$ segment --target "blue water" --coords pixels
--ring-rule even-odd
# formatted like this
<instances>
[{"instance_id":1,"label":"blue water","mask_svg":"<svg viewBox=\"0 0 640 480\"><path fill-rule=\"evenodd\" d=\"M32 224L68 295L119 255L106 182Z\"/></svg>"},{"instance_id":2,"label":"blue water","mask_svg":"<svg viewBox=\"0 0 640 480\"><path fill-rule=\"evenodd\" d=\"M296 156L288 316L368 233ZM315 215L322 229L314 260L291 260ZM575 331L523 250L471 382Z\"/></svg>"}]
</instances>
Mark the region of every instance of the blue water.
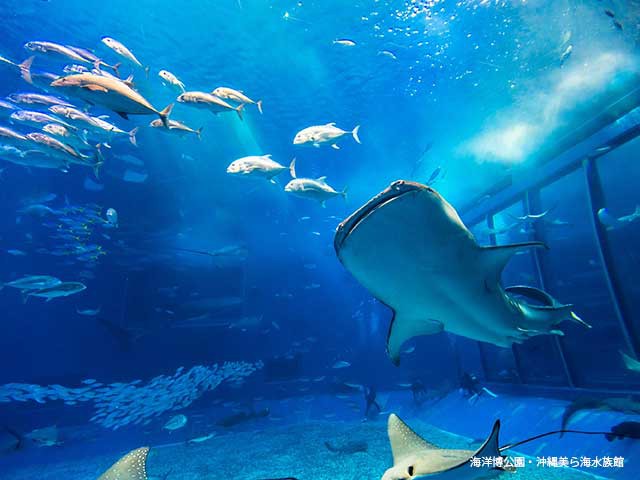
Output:
<instances>
[{"instance_id":1,"label":"blue water","mask_svg":"<svg viewBox=\"0 0 640 480\"><path fill-rule=\"evenodd\" d=\"M80 151L105 161L97 177L88 166L71 164L66 172L27 165L36 153L17 159L9 147L0 152L0 282L10 282L28 275L47 275L84 284L83 292L48 301L7 286L0 291L0 423L13 432L0 434L0 478L39 478L30 467L56 465L51 478L93 478L127 451L144 444L152 447L215 433L232 446L236 433L315 424L357 427L365 417L363 389L376 389L382 413L370 417L391 467L384 425L388 414L394 411L454 434L476 439L486 436L495 418L502 418L508 443L560 427L561 410L576 397L639 399L640 373L625 368L620 351L635 359L640 352L640 291L638 287L640 224L637 189L640 121L638 2L368 1L265 1L259 0L98 2L50 0L1 3L0 97L29 92L59 96L93 117L102 116L126 133L137 127L135 147L126 134L92 133ZM513 256L502 276L502 284L540 287L579 313L593 328L563 322L564 337L539 336L508 349L447 333L414 338L404 346L400 366L394 366L384 350L392 314L337 259L333 239L338 224L397 178L430 184L456 209L481 245L544 240L548 251ZM42 74L64 75L63 68L78 62L54 53L31 52L23 45L32 40L87 48L126 77L157 111L174 102L171 118L203 133L181 137L148 126L158 115L130 115L128 120L101 104L91 104L42 80ZM273 181L229 175L225 170L235 158L267 154L286 168L295 157L297 177L323 178L339 193L324 204L283 191L291 178L286 170ZM597 470L606 478L636 478L637 440L603 441L578 435L522 448L530 455L605 454L626 456L626 468ZM214 115L175 100L180 91L163 84L158 71L170 70L191 90L207 92L224 85L262 102L264 113L247 103L241 120L231 111ZM360 142L347 132L334 148L293 145L297 131L332 122L349 133L358 125ZM638 421L638 409L600 415L587 410L571 427L606 431L622 421ZM465 398L459 383L464 372L474 373L498 398L482 395L478 404ZM269 408L269 419L255 418L228 429L217 424L223 417ZM11 110L1 108L0 125L25 136L41 128L11 118ZM408 385L420 382L443 403L415 405ZM124 44L144 66L140 68L100 42L107 35ZM29 432L56 424L59 444L45 447ZM170 434L162 427L176 414L187 415L188 425ZM34 54L31 86L17 65ZM264 468L256 479L305 474ZM27 151L43 148L28 141L0 142ZM196 469L185 468L167 478L199 478ZM15 105L16 109L47 111L46 105ZM91 472L70 467L84 457ZM385 473L367 459L372 478ZM597 211L602 208L617 222L611 226ZM117 211L117 222L108 222L107 209ZM597 171L597 182L587 182L591 166ZM224 362L232 362L225 374L217 375ZM121 423L105 418L117 410Z\"/></svg>"}]
</instances>

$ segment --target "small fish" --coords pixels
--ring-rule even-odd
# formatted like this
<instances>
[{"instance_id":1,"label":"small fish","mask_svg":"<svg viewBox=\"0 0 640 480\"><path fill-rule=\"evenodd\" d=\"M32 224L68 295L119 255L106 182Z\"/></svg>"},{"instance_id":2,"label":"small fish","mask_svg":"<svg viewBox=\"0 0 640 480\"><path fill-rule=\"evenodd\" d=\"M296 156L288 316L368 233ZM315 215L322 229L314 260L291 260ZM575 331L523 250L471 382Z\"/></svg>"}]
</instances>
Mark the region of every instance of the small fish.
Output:
<instances>
[{"instance_id":1,"label":"small fish","mask_svg":"<svg viewBox=\"0 0 640 480\"><path fill-rule=\"evenodd\" d=\"M179 414L169 419L163 427L164 430L174 431L184 427L188 423L188 419L184 414Z\"/></svg>"},{"instance_id":2,"label":"small fish","mask_svg":"<svg viewBox=\"0 0 640 480\"><path fill-rule=\"evenodd\" d=\"M563 52L560 58L560 65L563 65L570 56L571 56L573 48L573 45L569 44Z\"/></svg>"},{"instance_id":3,"label":"small fish","mask_svg":"<svg viewBox=\"0 0 640 480\"><path fill-rule=\"evenodd\" d=\"M7 250L7 253L13 256L27 256L27 253L21 250L15 249L11 249Z\"/></svg>"},{"instance_id":4,"label":"small fish","mask_svg":"<svg viewBox=\"0 0 640 480\"><path fill-rule=\"evenodd\" d=\"M30 296L45 298L47 302L51 301L52 299L69 296L83 291L86 289L85 285L79 282L62 282L62 283L49 287L36 290L32 290L27 293L26 294L24 299L25 303Z\"/></svg>"},{"instance_id":5,"label":"small fish","mask_svg":"<svg viewBox=\"0 0 640 480\"><path fill-rule=\"evenodd\" d=\"M240 91L227 87L218 87L211 92L213 95L225 100L228 100L242 104L255 104L261 114L263 113L262 106L262 100L255 101L251 99L245 95Z\"/></svg>"},{"instance_id":6,"label":"small fish","mask_svg":"<svg viewBox=\"0 0 640 480\"><path fill-rule=\"evenodd\" d=\"M378 52L379 57L380 56L384 56L393 60L397 60L397 59L396 55L392 52L388 50L382 50Z\"/></svg>"},{"instance_id":7,"label":"small fish","mask_svg":"<svg viewBox=\"0 0 640 480\"><path fill-rule=\"evenodd\" d=\"M345 361L336 361L332 366L333 369L341 369L350 367L351 365L349 362Z\"/></svg>"},{"instance_id":8,"label":"small fish","mask_svg":"<svg viewBox=\"0 0 640 480\"><path fill-rule=\"evenodd\" d=\"M334 46L335 44L343 46L350 47L356 46L356 42L352 40L348 39L344 38L346 39L337 39L333 41Z\"/></svg>"},{"instance_id":9,"label":"small fish","mask_svg":"<svg viewBox=\"0 0 640 480\"><path fill-rule=\"evenodd\" d=\"M175 75L170 72L166 70L160 70L158 75L169 84L180 89L184 94L185 90L185 86L183 82L178 79Z\"/></svg>"},{"instance_id":10,"label":"small fish","mask_svg":"<svg viewBox=\"0 0 640 480\"><path fill-rule=\"evenodd\" d=\"M140 61L134 55L125 45L111 37L107 36L103 36L101 39L101 42L121 56L125 58L141 68L144 68Z\"/></svg>"},{"instance_id":11,"label":"small fish","mask_svg":"<svg viewBox=\"0 0 640 480\"><path fill-rule=\"evenodd\" d=\"M216 432L203 436L194 438L187 440L188 445L189 444L193 444L202 443L216 436Z\"/></svg>"},{"instance_id":12,"label":"small fish","mask_svg":"<svg viewBox=\"0 0 640 480\"><path fill-rule=\"evenodd\" d=\"M35 290L52 287L62 283L59 279L51 276L41 275L35 276L26 276L16 280L2 284L0 288L9 287L19 289L24 291Z\"/></svg>"},{"instance_id":13,"label":"small fish","mask_svg":"<svg viewBox=\"0 0 640 480\"><path fill-rule=\"evenodd\" d=\"M427 179L426 185L432 185L438 178L441 173L442 169L439 165L432 173L428 180Z\"/></svg>"},{"instance_id":14,"label":"small fish","mask_svg":"<svg viewBox=\"0 0 640 480\"><path fill-rule=\"evenodd\" d=\"M109 208L106 212L106 215L105 213L107 223L115 227L119 226L118 225L118 215L117 211L113 208Z\"/></svg>"},{"instance_id":15,"label":"small fish","mask_svg":"<svg viewBox=\"0 0 640 480\"><path fill-rule=\"evenodd\" d=\"M182 137L188 134L195 134L199 140L201 138L202 127L195 130L189 127L180 121L168 119L167 123L168 127L165 127L160 119L156 119L151 122L149 126L153 128L158 128L165 131L175 134Z\"/></svg>"},{"instance_id":16,"label":"small fish","mask_svg":"<svg viewBox=\"0 0 640 480\"><path fill-rule=\"evenodd\" d=\"M101 311L101 307L96 308L98 309L76 309L76 311L79 315L88 316L97 316Z\"/></svg>"},{"instance_id":17,"label":"small fish","mask_svg":"<svg viewBox=\"0 0 640 480\"><path fill-rule=\"evenodd\" d=\"M186 92L178 96L177 102L192 106L196 108L208 110L215 115L222 112L235 111L240 119L243 120L242 112L245 104L241 104L236 107L234 107L222 99L214 95L205 92L192 91Z\"/></svg>"}]
</instances>

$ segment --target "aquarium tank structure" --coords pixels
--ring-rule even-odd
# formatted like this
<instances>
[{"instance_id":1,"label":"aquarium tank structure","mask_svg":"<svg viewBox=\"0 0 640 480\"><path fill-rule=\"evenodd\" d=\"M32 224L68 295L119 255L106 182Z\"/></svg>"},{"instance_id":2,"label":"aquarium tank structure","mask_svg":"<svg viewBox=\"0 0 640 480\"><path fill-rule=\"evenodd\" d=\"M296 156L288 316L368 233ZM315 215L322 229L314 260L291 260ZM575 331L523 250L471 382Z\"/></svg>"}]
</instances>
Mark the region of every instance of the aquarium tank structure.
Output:
<instances>
[{"instance_id":1,"label":"aquarium tank structure","mask_svg":"<svg viewBox=\"0 0 640 480\"><path fill-rule=\"evenodd\" d=\"M640 8L639 0L4 0L0 5L0 426L0 480L378 480L451 479L638 480L640 476Z\"/></svg>"}]
</instances>

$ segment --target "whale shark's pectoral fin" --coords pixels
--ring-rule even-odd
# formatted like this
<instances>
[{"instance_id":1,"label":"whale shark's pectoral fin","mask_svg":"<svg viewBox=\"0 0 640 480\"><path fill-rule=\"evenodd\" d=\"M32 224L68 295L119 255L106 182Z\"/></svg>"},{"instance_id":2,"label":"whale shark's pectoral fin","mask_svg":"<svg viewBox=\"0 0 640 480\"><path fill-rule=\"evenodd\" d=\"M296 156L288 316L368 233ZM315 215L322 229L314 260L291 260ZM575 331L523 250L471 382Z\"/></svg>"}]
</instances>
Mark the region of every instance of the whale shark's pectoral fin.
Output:
<instances>
[{"instance_id":1,"label":"whale shark's pectoral fin","mask_svg":"<svg viewBox=\"0 0 640 480\"><path fill-rule=\"evenodd\" d=\"M403 344L411 338L418 336L436 334L442 332L444 328L443 324L437 320L421 318L417 318L395 311L390 326L387 339L387 352L394 364L399 365L400 357L400 350Z\"/></svg>"},{"instance_id":2,"label":"whale shark's pectoral fin","mask_svg":"<svg viewBox=\"0 0 640 480\"><path fill-rule=\"evenodd\" d=\"M497 246L489 246L479 247L479 259L484 268L487 273L485 284L488 287L498 282L503 271L510 258L517 252L527 248L547 248L545 244L541 242L533 241L514 244Z\"/></svg>"},{"instance_id":3,"label":"whale shark's pectoral fin","mask_svg":"<svg viewBox=\"0 0 640 480\"><path fill-rule=\"evenodd\" d=\"M149 451L149 447L143 447L134 450L128 453L119 460L98 478L98 480L147 480L146 466L146 462Z\"/></svg>"}]
</instances>

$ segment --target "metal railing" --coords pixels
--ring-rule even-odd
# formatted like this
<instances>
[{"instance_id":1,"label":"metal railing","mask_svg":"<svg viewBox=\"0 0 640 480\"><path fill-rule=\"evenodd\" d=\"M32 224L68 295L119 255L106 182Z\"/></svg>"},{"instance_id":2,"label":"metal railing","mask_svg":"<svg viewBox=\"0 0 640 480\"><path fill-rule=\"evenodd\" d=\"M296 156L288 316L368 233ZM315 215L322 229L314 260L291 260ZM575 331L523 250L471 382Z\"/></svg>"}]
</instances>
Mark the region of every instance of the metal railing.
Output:
<instances>
[{"instance_id":1,"label":"metal railing","mask_svg":"<svg viewBox=\"0 0 640 480\"><path fill-rule=\"evenodd\" d=\"M632 320L628 301L622 288L605 228L599 223L597 211L605 206L602 186L598 169L597 159L607 154L640 135L640 107L637 107L591 136L563 152L534 170L523 171L520 176L514 175L502 181L493 189L490 197L461 210L461 216L467 225L475 225L483 222L491 229L493 225L493 216L516 203L521 203L525 214L541 212L540 197L540 190L571 173L582 169L589 203L591 225L601 263L611 302L626 347L636 358L640 358L640 329ZM558 352L567 387L573 389L586 387L576 384L575 375L572 371L562 344L558 338L554 338L554 347ZM545 276L545 264L541 253L533 251L535 271L540 286L543 290L548 280ZM514 362L522 380L522 363L517 350L513 348ZM488 373L487 368L486 351L479 345L482 366L486 377ZM534 239L543 240L543 233L538 227L534 227ZM495 243L495 235L490 235L491 243Z\"/></svg>"}]
</instances>

